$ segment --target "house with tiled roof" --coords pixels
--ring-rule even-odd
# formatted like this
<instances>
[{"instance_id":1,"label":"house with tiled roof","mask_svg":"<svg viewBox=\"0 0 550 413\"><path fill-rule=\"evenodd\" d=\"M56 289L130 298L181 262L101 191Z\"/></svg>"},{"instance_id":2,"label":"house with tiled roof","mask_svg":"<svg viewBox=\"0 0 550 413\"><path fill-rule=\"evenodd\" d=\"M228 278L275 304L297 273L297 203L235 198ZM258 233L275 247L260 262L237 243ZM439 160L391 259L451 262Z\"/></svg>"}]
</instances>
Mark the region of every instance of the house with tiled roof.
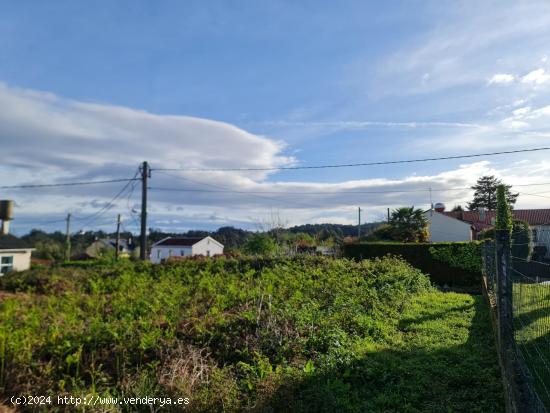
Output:
<instances>
[{"instance_id":1,"label":"house with tiled roof","mask_svg":"<svg viewBox=\"0 0 550 413\"><path fill-rule=\"evenodd\" d=\"M479 232L495 227L496 211L479 210L475 211L445 211L443 205L439 203L440 207L428 211L430 227L431 241L465 241L478 239ZM533 236L533 244L536 246L546 246L550 255L550 209L515 209L511 211L513 219L527 222L532 230ZM469 226L470 233L467 233L465 225ZM459 221L463 226L458 226Z\"/></svg>"},{"instance_id":2,"label":"house with tiled roof","mask_svg":"<svg viewBox=\"0 0 550 413\"><path fill-rule=\"evenodd\" d=\"M161 263L171 258L194 256L200 255L208 257L223 254L224 249L224 245L220 243L208 235L207 237L193 238L166 237L152 245L150 259L152 263Z\"/></svg>"}]
</instances>

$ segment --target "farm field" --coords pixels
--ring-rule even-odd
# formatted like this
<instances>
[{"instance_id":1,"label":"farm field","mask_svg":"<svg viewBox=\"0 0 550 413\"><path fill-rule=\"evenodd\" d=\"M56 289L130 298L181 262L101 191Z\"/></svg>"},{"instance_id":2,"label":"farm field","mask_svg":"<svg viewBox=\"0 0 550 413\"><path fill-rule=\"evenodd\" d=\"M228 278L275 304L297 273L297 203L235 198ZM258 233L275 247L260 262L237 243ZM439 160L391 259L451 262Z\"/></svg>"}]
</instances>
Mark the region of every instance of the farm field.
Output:
<instances>
[{"instance_id":1,"label":"farm field","mask_svg":"<svg viewBox=\"0 0 550 413\"><path fill-rule=\"evenodd\" d=\"M37 270L5 276L0 280L0 391L3 399L19 394L119 397L188 397L186 412L503 412L503 397L489 311L481 296L440 292L431 287L426 276L399 259L389 258L357 262L348 260L312 257L291 259L240 259L190 260L158 266L133 262L84 264ZM153 411L147 406L86 407L86 411ZM74 411L66 406L49 406L41 411ZM157 411L183 411L182 407L157 407Z\"/></svg>"}]
</instances>

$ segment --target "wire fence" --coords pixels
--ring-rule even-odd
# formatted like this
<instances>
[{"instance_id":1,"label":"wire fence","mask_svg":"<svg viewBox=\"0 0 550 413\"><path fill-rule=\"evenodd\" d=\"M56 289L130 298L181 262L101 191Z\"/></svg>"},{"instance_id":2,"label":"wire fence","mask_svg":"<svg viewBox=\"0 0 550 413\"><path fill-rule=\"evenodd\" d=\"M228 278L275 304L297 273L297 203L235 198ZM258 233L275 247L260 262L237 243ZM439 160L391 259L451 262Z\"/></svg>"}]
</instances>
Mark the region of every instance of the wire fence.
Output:
<instances>
[{"instance_id":1,"label":"wire fence","mask_svg":"<svg viewBox=\"0 0 550 413\"><path fill-rule=\"evenodd\" d=\"M550 262L532 260L531 249L514 242L515 237L506 231L497 231L495 241L486 241L483 246L483 272L487 293L495 316L497 335L497 346L505 384L509 411L516 412L550 412Z\"/></svg>"}]
</instances>

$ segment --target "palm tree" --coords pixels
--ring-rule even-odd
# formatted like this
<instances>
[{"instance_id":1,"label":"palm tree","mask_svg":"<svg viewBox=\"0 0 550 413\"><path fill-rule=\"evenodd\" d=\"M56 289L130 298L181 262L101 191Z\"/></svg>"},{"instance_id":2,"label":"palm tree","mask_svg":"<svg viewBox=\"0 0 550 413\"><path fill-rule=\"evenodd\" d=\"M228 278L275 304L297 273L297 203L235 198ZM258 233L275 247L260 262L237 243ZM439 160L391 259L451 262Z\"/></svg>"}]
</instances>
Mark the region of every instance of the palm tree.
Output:
<instances>
[{"instance_id":1,"label":"palm tree","mask_svg":"<svg viewBox=\"0 0 550 413\"><path fill-rule=\"evenodd\" d=\"M390 220L390 224L392 228L392 235L393 239L403 242L426 242L429 236L428 229L428 222L422 210L413 208L415 207L402 207L394 210L391 215Z\"/></svg>"}]
</instances>

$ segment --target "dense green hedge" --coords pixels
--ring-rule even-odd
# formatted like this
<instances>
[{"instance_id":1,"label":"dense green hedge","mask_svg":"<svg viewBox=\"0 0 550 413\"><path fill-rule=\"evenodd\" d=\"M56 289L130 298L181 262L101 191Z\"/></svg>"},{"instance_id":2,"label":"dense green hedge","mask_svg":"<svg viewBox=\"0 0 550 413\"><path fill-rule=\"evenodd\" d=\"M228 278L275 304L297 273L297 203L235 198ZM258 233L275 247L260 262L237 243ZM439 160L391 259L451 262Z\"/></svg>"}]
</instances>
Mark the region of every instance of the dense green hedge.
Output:
<instances>
[{"instance_id":1,"label":"dense green hedge","mask_svg":"<svg viewBox=\"0 0 550 413\"><path fill-rule=\"evenodd\" d=\"M401 256L414 266L429 274L432 281L438 285L460 286L479 286L481 278L481 241L467 242L423 243L371 243L349 244L344 246L344 256L349 258L362 259L382 257L388 254Z\"/></svg>"}]
</instances>

